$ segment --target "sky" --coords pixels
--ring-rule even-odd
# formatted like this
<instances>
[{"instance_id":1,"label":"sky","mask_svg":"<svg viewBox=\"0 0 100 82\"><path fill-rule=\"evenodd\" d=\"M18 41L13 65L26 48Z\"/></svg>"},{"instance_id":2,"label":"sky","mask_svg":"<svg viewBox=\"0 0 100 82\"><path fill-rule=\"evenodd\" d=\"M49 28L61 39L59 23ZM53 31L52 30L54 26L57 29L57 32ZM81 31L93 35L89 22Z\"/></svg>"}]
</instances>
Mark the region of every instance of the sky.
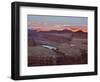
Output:
<instances>
[{"instance_id":1,"label":"sky","mask_svg":"<svg viewBox=\"0 0 100 82\"><path fill-rule=\"evenodd\" d=\"M82 27L86 27L88 23L88 18L86 17L81 17L67 16L57 16L43 15L29 15L27 16L28 28L34 28L32 29L37 28L42 28L55 29L53 28L58 29L62 29L68 27L74 27L72 26L76 27L77 26L81 28Z\"/></svg>"}]
</instances>

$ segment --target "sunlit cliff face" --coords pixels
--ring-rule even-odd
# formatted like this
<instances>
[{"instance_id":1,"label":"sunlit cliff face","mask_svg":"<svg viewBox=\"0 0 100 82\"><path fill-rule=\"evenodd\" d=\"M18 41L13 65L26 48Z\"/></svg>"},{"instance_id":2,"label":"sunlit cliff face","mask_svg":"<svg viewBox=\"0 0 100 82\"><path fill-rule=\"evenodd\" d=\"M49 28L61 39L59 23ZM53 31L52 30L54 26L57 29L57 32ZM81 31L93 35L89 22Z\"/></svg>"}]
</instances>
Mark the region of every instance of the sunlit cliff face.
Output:
<instances>
[{"instance_id":1,"label":"sunlit cliff face","mask_svg":"<svg viewBox=\"0 0 100 82\"><path fill-rule=\"evenodd\" d=\"M66 28L69 30L73 32L79 32L77 31L87 32L87 28L85 27L82 28L78 27L72 27L70 28Z\"/></svg>"},{"instance_id":2,"label":"sunlit cliff face","mask_svg":"<svg viewBox=\"0 0 100 82\"><path fill-rule=\"evenodd\" d=\"M49 31L54 30L58 31L67 30L74 32L82 31L83 32L87 32L87 27L82 27L84 28L78 27L69 27L62 29L52 29L40 27L38 28L36 28L32 29L38 31L36 32L45 31Z\"/></svg>"},{"instance_id":3,"label":"sunlit cliff face","mask_svg":"<svg viewBox=\"0 0 100 82\"><path fill-rule=\"evenodd\" d=\"M66 28L69 30L73 32L76 32L82 29L79 28L77 27L72 27L70 28Z\"/></svg>"},{"instance_id":4,"label":"sunlit cliff face","mask_svg":"<svg viewBox=\"0 0 100 82\"><path fill-rule=\"evenodd\" d=\"M83 32L87 32L87 28L83 28L82 30Z\"/></svg>"}]
</instances>

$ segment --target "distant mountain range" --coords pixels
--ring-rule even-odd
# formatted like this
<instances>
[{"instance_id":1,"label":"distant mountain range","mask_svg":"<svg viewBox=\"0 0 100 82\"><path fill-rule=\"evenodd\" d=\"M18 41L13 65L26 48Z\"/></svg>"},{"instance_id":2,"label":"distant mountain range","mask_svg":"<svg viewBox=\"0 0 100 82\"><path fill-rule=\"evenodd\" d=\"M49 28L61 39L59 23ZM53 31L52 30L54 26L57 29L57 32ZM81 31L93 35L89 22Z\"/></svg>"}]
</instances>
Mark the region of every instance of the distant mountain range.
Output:
<instances>
[{"instance_id":1,"label":"distant mountain range","mask_svg":"<svg viewBox=\"0 0 100 82\"><path fill-rule=\"evenodd\" d=\"M74 27L70 28L72 27L61 30L49 30L46 28L39 28L29 29L37 32L87 32L87 28L85 26L84 28Z\"/></svg>"}]
</instances>

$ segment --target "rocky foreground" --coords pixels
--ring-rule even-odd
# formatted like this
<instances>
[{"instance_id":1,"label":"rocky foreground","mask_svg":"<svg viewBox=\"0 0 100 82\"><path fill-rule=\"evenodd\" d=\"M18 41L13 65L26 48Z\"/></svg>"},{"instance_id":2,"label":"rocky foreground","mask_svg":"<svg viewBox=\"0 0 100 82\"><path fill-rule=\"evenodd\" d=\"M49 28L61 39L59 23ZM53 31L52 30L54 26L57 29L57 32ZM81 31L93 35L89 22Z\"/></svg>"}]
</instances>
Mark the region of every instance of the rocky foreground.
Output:
<instances>
[{"instance_id":1,"label":"rocky foreground","mask_svg":"<svg viewBox=\"0 0 100 82\"><path fill-rule=\"evenodd\" d=\"M63 43L58 46L57 47L55 51L55 49L51 49L43 47L39 45L40 46L29 47L28 50L28 55L29 53L28 58L28 66L36 66L51 65L64 65L79 64L86 64L87 62L87 46L82 43L78 43L78 41L76 45L75 40L73 43L73 40L70 44L64 43Z\"/></svg>"}]
</instances>

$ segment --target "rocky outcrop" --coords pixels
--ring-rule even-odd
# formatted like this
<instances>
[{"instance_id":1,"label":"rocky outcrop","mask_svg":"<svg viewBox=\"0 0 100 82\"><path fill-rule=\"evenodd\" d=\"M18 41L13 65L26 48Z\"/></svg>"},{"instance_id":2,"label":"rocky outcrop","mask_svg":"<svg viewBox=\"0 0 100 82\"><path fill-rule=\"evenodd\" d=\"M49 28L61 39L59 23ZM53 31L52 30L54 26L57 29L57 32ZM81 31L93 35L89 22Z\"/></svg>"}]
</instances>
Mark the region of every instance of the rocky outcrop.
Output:
<instances>
[{"instance_id":1,"label":"rocky outcrop","mask_svg":"<svg viewBox=\"0 0 100 82\"><path fill-rule=\"evenodd\" d=\"M28 50L28 62L29 64L27 65L31 66L44 65L53 65L54 64L55 66L56 62L56 56L57 56L55 52L54 51L47 48L41 47L42 46L37 46L35 47L29 47Z\"/></svg>"},{"instance_id":2,"label":"rocky outcrop","mask_svg":"<svg viewBox=\"0 0 100 82\"><path fill-rule=\"evenodd\" d=\"M59 46L57 48L58 51L63 53L67 56L78 57L76 56L81 56L81 52L79 48L78 49L76 45L75 47L74 43L73 45L64 43Z\"/></svg>"}]
</instances>

